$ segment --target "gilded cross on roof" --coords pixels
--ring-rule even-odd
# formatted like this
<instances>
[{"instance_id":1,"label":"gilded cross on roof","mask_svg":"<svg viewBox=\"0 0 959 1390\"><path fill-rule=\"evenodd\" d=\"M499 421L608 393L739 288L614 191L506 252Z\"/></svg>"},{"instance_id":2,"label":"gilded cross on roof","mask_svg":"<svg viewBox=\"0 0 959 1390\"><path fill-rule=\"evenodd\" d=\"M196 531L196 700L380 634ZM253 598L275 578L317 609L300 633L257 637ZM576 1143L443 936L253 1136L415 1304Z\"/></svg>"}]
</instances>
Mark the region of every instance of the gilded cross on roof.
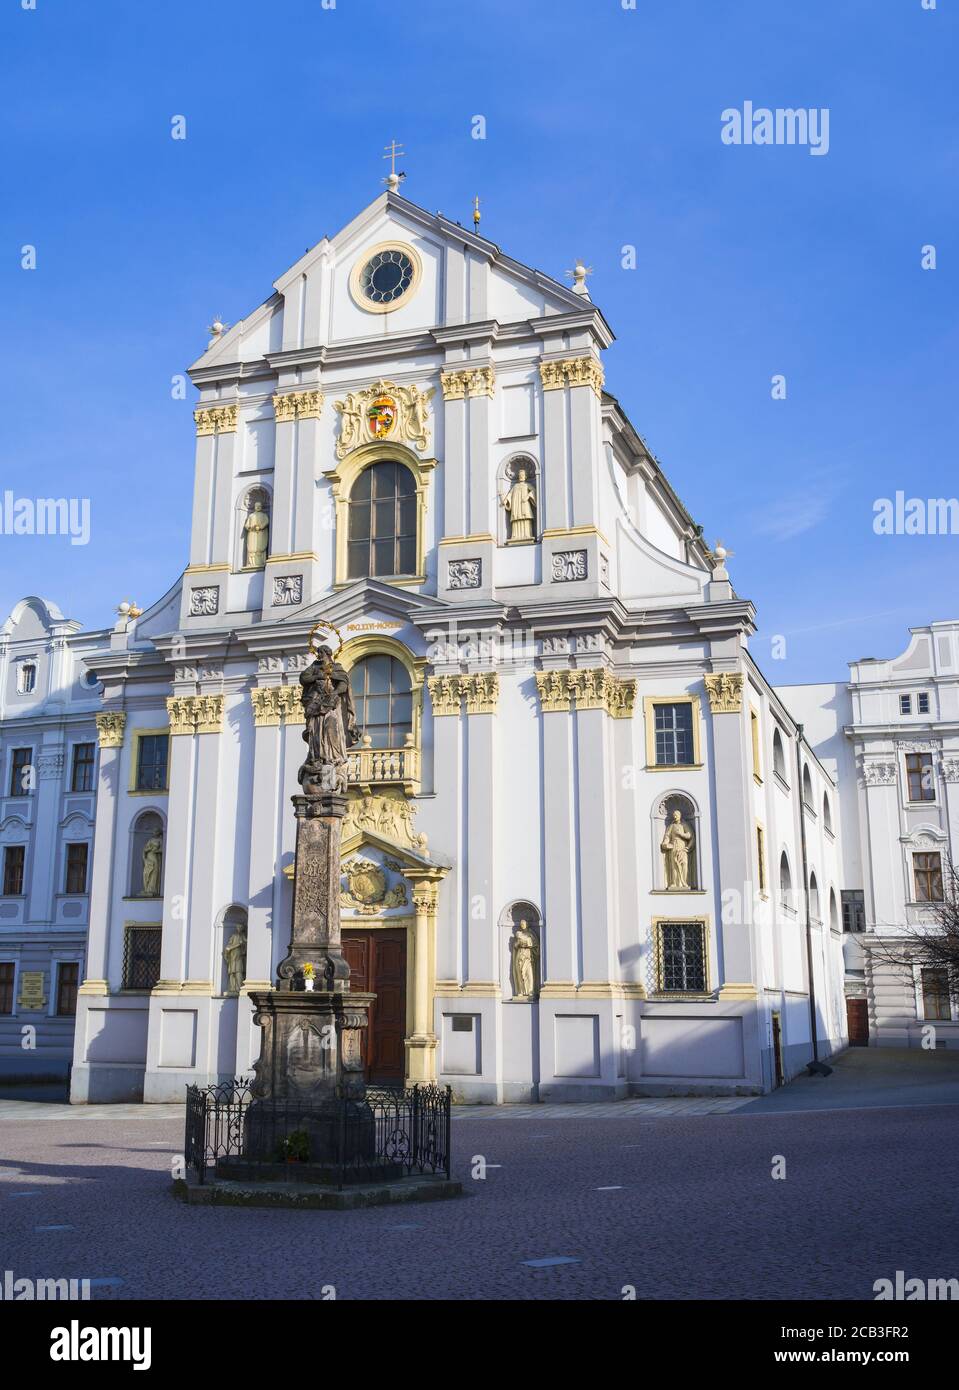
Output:
<instances>
[{"instance_id":1,"label":"gilded cross on roof","mask_svg":"<svg viewBox=\"0 0 959 1390\"><path fill-rule=\"evenodd\" d=\"M391 170L384 180L389 190L396 191L401 181L405 179L405 173L401 171L397 172L395 165L397 156L406 154L401 143L399 144L393 139L385 149L384 159L389 159L391 163Z\"/></svg>"}]
</instances>

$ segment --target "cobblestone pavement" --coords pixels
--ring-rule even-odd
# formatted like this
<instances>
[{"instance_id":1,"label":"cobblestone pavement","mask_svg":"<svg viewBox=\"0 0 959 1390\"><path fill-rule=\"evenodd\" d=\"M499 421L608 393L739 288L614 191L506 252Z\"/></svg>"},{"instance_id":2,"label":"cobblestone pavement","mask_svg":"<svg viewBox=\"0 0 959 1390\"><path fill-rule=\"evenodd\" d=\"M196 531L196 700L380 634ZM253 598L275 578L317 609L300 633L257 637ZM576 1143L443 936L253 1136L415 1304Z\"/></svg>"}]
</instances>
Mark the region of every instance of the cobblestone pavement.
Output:
<instances>
[{"instance_id":1,"label":"cobblestone pavement","mask_svg":"<svg viewBox=\"0 0 959 1390\"><path fill-rule=\"evenodd\" d=\"M955 1182L959 1105L791 1114L754 1112L653 1114L649 1102L607 1106L487 1108L458 1111L453 1131L455 1171L468 1195L448 1202L350 1212L302 1212L184 1206L169 1194L170 1160L181 1148L182 1120L175 1107L9 1107L0 1112L0 1268L20 1276L93 1278L95 1298L321 1298L323 1286L334 1285L339 1299L619 1299L630 1284L640 1298L869 1299L877 1277L959 1276ZM786 1180L771 1178L775 1155L786 1158ZM479 1155L487 1161L486 1179L473 1178ZM564 1111L559 1125L546 1110Z\"/></svg>"}]
</instances>

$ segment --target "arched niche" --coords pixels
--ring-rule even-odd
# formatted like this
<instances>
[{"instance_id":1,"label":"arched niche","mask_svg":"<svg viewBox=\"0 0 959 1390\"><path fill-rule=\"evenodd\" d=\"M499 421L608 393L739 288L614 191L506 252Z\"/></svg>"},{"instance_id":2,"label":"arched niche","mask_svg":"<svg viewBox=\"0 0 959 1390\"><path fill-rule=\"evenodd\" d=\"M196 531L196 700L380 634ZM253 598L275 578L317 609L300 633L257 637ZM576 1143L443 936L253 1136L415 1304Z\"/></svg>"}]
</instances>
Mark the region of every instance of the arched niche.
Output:
<instances>
[{"instance_id":1,"label":"arched niche","mask_svg":"<svg viewBox=\"0 0 959 1390\"><path fill-rule=\"evenodd\" d=\"M677 790L668 791L655 800L651 809L652 877L655 891L675 893L699 891L703 882L701 852L702 841L699 808L693 797L688 792ZM690 844L687 840L686 877L687 887L671 887L668 880L667 857L663 845L670 827L674 824L676 810L681 814L678 824L687 826L694 838Z\"/></svg>"},{"instance_id":2,"label":"arched niche","mask_svg":"<svg viewBox=\"0 0 959 1390\"><path fill-rule=\"evenodd\" d=\"M131 897L162 898L166 856L166 824L162 814L158 809L151 808L142 810L133 820L130 830L130 849L128 871L128 890ZM148 869L144 859L149 845L151 862L159 852L159 882L155 885L144 879ZM155 872L151 863L149 872ZM160 842L159 850L156 845L158 838ZM149 891L155 886L158 891Z\"/></svg>"},{"instance_id":3,"label":"arched niche","mask_svg":"<svg viewBox=\"0 0 959 1390\"><path fill-rule=\"evenodd\" d=\"M246 564L246 538L245 523L256 507L256 503L260 503L269 520L267 556L271 549L273 517L272 506L272 492L267 484L260 482L246 488L238 495L235 507L236 512L234 530L234 554L233 565L234 571L260 572L266 566L250 566Z\"/></svg>"},{"instance_id":4,"label":"arched niche","mask_svg":"<svg viewBox=\"0 0 959 1390\"><path fill-rule=\"evenodd\" d=\"M499 916L499 927L502 946L504 985L504 998L517 1002L533 1002L538 997L544 975L543 949L544 945L543 922L538 908L529 900L517 899L506 905ZM517 991L517 970L515 966L518 948L527 951L532 950L532 991L525 997ZM524 921L526 932L535 944L531 949L522 939Z\"/></svg>"},{"instance_id":5,"label":"arched niche","mask_svg":"<svg viewBox=\"0 0 959 1390\"><path fill-rule=\"evenodd\" d=\"M772 744L774 773L778 775L783 781L788 783L788 778L786 774L786 764L783 740L780 730L774 727Z\"/></svg>"},{"instance_id":6,"label":"arched niche","mask_svg":"<svg viewBox=\"0 0 959 1390\"><path fill-rule=\"evenodd\" d=\"M499 500L497 508L497 540L500 545L534 544L541 536L541 470L538 462L530 453L521 452L508 456L497 469L497 492ZM532 487L534 495L533 519L530 536L526 539L513 538L510 511L503 502L518 479L521 470L525 472L525 481Z\"/></svg>"},{"instance_id":7,"label":"arched niche","mask_svg":"<svg viewBox=\"0 0 959 1390\"><path fill-rule=\"evenodd\" d=\"M213 936L215 955L213 972L211 978L219 982L219 993L225 995L238 992L230 988L229 967L225 952L227 945L232 939L237 929L242 929L243 934L248 937L248 912L246 907L238 904L232 904L221 910L216 919ZM248 956L244 952L244 962ZM245 979L246 968L243 973Z\"/></svg>"},{"instance_id":8,"label":"arched niche","mask_svg":"<svg viewBox=\"0 0 959 1390\"><path fill-rule=\"evenodd\" d=\"M811 918L815 921L821 921L821 909L820 894L817 876L815 870L811 869L809 877L809 905Z\"/></svg>"},{"instance_id":9,"label":"arched niche","mask_svg":"<svg viewBox=\"0 0 959 1390\"><path fill-rule=\"evenodd\" d=\"M780 901L783 908L790 912L795 913L795 902L793 890L792 872L787 851L783 848L780 855L779 864L779 885Z\"/></svg>"}]
</instances>

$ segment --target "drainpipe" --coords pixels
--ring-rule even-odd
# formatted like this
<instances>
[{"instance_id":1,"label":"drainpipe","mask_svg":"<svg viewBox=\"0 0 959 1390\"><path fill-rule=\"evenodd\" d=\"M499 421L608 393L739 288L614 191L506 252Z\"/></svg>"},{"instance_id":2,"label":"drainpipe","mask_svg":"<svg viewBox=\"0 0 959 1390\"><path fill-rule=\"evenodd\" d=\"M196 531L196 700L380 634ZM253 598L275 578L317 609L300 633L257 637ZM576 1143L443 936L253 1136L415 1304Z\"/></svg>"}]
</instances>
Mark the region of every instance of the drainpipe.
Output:
<instances>
[{"instance_id":1,"label":"drainpipe","mask_svg":"<svg viewBox=\"0 0 959 1390\"><path fill-rule=\"evenodd\" d=\"M799 813L803 887L805 911L806 945L810 1024L813 1056L807 1067L807 1075L830 1075L833 1069L819 1060L818 1051L817 1022L809 881L805 822L802 748L804 741L803 726L797 723L797 786L799 794Z\"/></svg>"}]
</instances>

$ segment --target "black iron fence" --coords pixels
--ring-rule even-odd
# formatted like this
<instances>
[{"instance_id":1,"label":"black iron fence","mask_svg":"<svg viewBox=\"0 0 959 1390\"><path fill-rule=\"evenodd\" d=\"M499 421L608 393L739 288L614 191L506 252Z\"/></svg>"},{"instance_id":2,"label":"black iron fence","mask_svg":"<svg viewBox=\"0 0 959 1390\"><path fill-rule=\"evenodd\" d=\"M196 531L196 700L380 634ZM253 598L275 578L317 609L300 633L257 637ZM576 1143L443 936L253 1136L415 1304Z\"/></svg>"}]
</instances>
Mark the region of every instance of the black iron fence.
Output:
<instances>
[{"instance_id":1,"label":"black iron fence","mask_svg":"<svg viewBox=\"0 0 959 1390\"><path fill-rule=\"evenodd\" d=\"M185 1160L202 1184L211 1173L222 1179L321 1183L334 1186L394 1179L419 1173L450 1176L450 1087L419 1085L408 1088L368 1087L362 1100L339 1094L320 1104L301 1104L294 1100L260 1100L251 1093L252 1081L246 1078L204 1087L188 1086L186 1102Z\"/></svg>"}]
</instances>

